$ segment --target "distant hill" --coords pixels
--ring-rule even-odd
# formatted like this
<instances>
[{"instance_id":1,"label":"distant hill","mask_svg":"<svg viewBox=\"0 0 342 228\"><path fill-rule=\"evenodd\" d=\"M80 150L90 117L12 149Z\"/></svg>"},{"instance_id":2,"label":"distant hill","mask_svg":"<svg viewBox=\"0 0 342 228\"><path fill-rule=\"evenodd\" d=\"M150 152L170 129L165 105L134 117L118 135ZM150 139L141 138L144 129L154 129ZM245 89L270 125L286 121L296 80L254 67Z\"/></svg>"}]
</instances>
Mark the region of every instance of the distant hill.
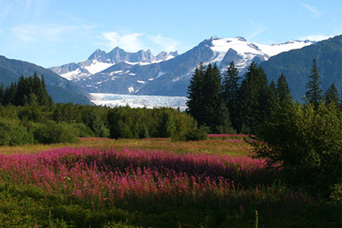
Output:
<instances>
[{"instance_id":1,"label":"distant hill","mask_svg":"<svg viewBox=\"0 0 342 228\"><path fill-rule=\"evenodd\" d=\"M322 82L321 87L324 92L333 82L338 90L340 97L342 92L342 34L333 38L319 42L303 48L281 53L281 54L272 57L267 61L260 64L260 65L264 70L270 81L272 80L276 81L282 72L286 76L292 95L295 100L302 101L303 98L306 91L306 85L309 79L311 73L313 57L316 59L321 81Z\"/></svg>"},{"instance_id":2,"label":"distant hill","mask_svg":"<svg viewBox=\"0 0 342 228\"><path fill-rule=\"evenodd\" d=\"M75 85L71 82L61 77L57 74L49 70L31 63L17 60L9 59L3 56L0 56L0 84L3 84L5 87L11 85L11 82L17 82L21 75L27 76L32 75L37 72L39 76L44 75L46 86L49 93L53 99L57 103L65 103L69 102L77 104L91 104L89 98L89 94L79 87Z\"/></svg>"}]
</instances>

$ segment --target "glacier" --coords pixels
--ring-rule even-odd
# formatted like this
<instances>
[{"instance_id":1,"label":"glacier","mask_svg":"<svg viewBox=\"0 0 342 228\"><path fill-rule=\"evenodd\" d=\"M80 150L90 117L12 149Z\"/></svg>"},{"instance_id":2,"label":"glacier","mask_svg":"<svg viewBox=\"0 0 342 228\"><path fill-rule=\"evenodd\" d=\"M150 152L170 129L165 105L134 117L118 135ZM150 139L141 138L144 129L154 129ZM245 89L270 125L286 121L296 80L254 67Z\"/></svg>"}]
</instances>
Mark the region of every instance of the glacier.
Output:
<instances>
[{"instance_id":1,"label":"glacier","mask_svg":"<svg viewBox=\"0 0 342 228\"><path fill-rule=\"evenodd\" d=\"M133 108L143 108L145 107L150 109L160 107L168 107L177 109L178 107L181 111L185 111L187 107L186 103L188 99L187 97L177 96L166 96L144 95L129 95L121 94L99 93L90 93L91 97L91 101L96 105L101 106L114 107L125 106L127 105Z\"/></svg>"}]
</instances>

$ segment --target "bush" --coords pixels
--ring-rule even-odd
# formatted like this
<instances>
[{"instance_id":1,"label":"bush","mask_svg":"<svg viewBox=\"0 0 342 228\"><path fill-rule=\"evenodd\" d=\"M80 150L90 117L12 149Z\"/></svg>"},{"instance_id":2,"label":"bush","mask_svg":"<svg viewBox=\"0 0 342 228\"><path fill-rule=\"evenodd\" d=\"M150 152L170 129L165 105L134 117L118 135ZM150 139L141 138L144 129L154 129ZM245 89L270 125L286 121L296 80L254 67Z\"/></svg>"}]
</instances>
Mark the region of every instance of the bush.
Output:
<instances>
[{"instance_id":1,"label":"bush","mask_svg":"<svg viewBox=\"0 0 342 228\"><path fill-rule=\"evenodd\" d=\"M288 181L297 185L304 185L318 188L325 191L341 180L342 160L342 113L332 104L328 106L321 104L316 110L310 105L304 106L299 104L295 106L290 106L277 112L272 119L265 126L258 136L259 137L255 144L257 156L269 159L270 163L280 163L283 167L283 172Z\"/></svg>"},{"instance_id":2,"label":"bush","mask_svg":"<svg viewBox=\"0 0 342 228\"><path fill-rule=\"evenodd\" d=\"M11 145L9 146L16 145L21 145L31 143L33 143L33 135L23 126L17 121L13 120L8 120L0 119L0 145Z\"/></svg>"},{"instance_id":3,"label":"bush","mask_svg":"<svg viewBox=\"0 0 342 228\"><path fill-rule=\"evenodd\" d=\"M53 121L49 121L48 123L36 125L36 127L34 131L34 136L35 140L39 143L47 144L56 143L64 143L62 142L74 143L79 141L78 135L78 131L70 125L65 123L58 123L58 124Z\"/></svg>"},{"instance_id":4,"label":"bush","mask_svg":"<svg viewBox=\"0 0 342 228\"><path fill-rule=\"evenodd\" d=\"M140 139L145 138L150 138L149 134L148 129L145 123L143 123L140 129L139 136Z\"/></svg>"},{"instance_id":5,"label":"bush","mask_svg":"<svg viewBox=\"0 0 342 228\"><path fill-rule=\"evenodd\" d=\"M209 128L207 127L201 126L200 128L196 128L188 130L185 135L185 141L193 141L206 140L208 136L208 134Z\"/></svg>"},{"instance_id":6,"label":"bush","mask_svg":"<svg viewBox=\"0 0 342 228\"><path fill-rule=\"evenodd\" d=\"M87 126L83 123L75 123L70 125L73 127L76 131L77 130L79 138L80 137L93 137L94 135L93 131Z\"/></svg>"}]
</instances>

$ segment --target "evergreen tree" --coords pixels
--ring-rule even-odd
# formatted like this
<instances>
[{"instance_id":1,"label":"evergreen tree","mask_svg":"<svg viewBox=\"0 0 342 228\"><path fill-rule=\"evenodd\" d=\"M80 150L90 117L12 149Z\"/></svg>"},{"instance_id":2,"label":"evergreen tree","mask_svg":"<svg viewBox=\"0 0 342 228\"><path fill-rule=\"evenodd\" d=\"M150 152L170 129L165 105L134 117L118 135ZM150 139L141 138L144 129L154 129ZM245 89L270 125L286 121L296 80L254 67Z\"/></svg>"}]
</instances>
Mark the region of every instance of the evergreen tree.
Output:
<instances>
[{"instance_id":1,"label":"evergreen tree","mask_svg":"<svg viewBox=\"0 0 342 228\"><path fill-rule=\"evenodd\" d=\"M257 66L256 62L252 62L249 68L245 78L242 82L239 92L240 108L239 107L240 114L238 131L246 133L256 133L258 128L266 119L271 113L273 105L271 104L272 99L270 96L270 89L268 86L268 82L267 77L262 68Z\"/></svg>"},{"instance_id":2,"label":"evergreen tree","mask_svg":"<svg viewBox=\"0 0 342 228\"><path fill-rule=\"evenodd\" d=\"M39 103L42 105L47 106L51 106L53 103L53 101L50 95L49 95L47 90L46 87L44 76L42 74L41 78L41 82L39 86L41 88L40 91L38 98L39 96ZM37 76L38 78L38 75Z\"/></svg>"},{"instance_id":3,"label":"evergreen tree","mask_svg":"<svg viewBox=\"0 0 342 228\"><path fill-rule=\"evenodd\" d=\"M267 87L268 94L267 98L270 105L269 110L270 115L277 111L276 109L277 109L278 100L277 97L277 90L276 85L273 80L272 80L268 88Z\"/></svg>"},{"instance_id":4,"label":"evergreen tree","mask_svg":"<svg viewBox=\"0 0 342 228\"><path fill-rule=\"evenodd\" d=\"M289 87L286 78L283 73L282 73L278 79L277 81L276 92L277 100L279 105L282 106L292 104L292 96L291 98Z\"/></svg>"},{"instance_id":5,"label":"evergreen tree","mask_svg":"<svg viewBox=\"0 0 342 228\"><path fill-rule=\"evenodd\" d=\"M15 105L15 99L17 91L17 84L12 82L10 86L6 88L4 94L3 103L5 106L10 105L10 104Z\"/></svg>"},{"instance_id":6,"label":"evergreen tree","mask_svg":"<svg viewBox=\"0 0 342 228\"><path fill-rule=\"evenodd\" d=\"M203 79L202 93L206 95L202 107L204 114L204 122L209 128L211 132L216 133L223 133L230 130L230 123L228 110L226 106L223 98L221 81L222 80L219 69L215 63L213 67L210 63L205 71L205 75ZM220 132L217 132L217 129L221 129Z\"/></svg>"},{"instance_id":7,"label":"evergreen tree","mask_svg":"<svg viewBox=\"0 0 342 228\"><path fill-rule=\"evenodd\" d=\"M90 129L94 132L96 136L101 137L108 137L109 135L109 130L105 127L104 122L101 118L99 114L99 113L95 112L97 111L91 110L89 114L89 115L87 123Z\"/></svg>"},{"instance_id":8,"label":"evergreen tree","mask_svg":"<svg viewBox=\"0 0 342 228\"><path fill-rule=\"evenodd\" d=\"M240 78L238 75L238 71L236 67L235 66L234 62L231 62L227 70L224 75L223 86L224 90L223 92L224 94L224 98L229 111L231 123L234 129L238 128L239 106L239 99L238 95L239 89L239 84L238 82Z\"/></svg>"},{"instance_id":9,"label":"evergreen tree","mask_svg":"<svg viewBox=\"0 0 342 228\"><path fill-rule=\"evenodd\" d=\"M333 84L332 84L327 90L325 94L325 103L328 104L332 103L333 101L336 104L340 103L339 102L338 92L336 87L333 82Z\"/></svg>"},{"instance_id":10,"label":"evergreen tree","mask_svg":"<svg viewBox=\"0 0 342 228\"><path fill-rule=\"evenodd\" d=\"M307 102L311 104L317 109L318 106L322 99L322 91L320 87L321 82L319 78L319 74L316 63L316 59L313 59L313 64L311 72L311 74L309 77L310 79L306 86L307 90L305 94L305 96L307 100Z\"/></svg>"},{"instance_id":11,"label":"evergreen tree","mask_svg":"<svg viewBox=\"0 0 342 228\"><path fill-rule=\"evenodd\" d=\"M187 90L188 96L187 107L188 107L186 111L194 117L198 122L201 126L204 122L203 117L203 103L205 100L205 95L202 88L203 84L204 72L204 67L202 63L201 63L198 68L196 68L193 76L190 81L190 85L188 87L188 92Z\"/></svg>"},{"instance_id":12,"label":"evergreen tree","mask_svg":"<svg viewBox=\"0 0 342 228\"><path fill-rule=\"evenodd\" d=\"M215 132L222 133L231 131L231 127L228 110L225 103L223 97L220 71L215 63L213 67L210 63L205 70L202 64L196 70L190 82L188 89L189 98L187 103L188 107L187 112L191 114L197 121L200 126L208 126L211 132Z\"/></svg>"}]
</instances>

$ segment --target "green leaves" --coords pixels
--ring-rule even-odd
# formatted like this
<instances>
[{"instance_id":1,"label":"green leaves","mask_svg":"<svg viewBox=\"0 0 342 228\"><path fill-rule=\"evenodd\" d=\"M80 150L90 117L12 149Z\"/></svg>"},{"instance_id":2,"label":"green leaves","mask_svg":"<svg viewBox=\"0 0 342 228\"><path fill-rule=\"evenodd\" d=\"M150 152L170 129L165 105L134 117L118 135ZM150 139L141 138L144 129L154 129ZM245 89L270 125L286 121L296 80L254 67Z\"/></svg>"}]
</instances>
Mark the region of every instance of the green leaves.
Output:
<instances>
[{"instance_id":1,"label":"green leaves","mask_svg":"<svg viewBox=\"0 0 342 228\"><path fill-rule=\"evenodd\" d=\"M281 108L265 126L259 135L259 143L266 143L267 147L262 147L256 148L257 156L268 158L273 164L278 162L283 165L283 170L289 181L295 184L314 186L322 190L326 190L332 185L340 181L341 176L342 162L342 113L336 109L334 104L328 105L320 104L315 111L313 104L303 105L297 104L294 106L289 106L286 108Z\"/></svg>"}]
</instances>

